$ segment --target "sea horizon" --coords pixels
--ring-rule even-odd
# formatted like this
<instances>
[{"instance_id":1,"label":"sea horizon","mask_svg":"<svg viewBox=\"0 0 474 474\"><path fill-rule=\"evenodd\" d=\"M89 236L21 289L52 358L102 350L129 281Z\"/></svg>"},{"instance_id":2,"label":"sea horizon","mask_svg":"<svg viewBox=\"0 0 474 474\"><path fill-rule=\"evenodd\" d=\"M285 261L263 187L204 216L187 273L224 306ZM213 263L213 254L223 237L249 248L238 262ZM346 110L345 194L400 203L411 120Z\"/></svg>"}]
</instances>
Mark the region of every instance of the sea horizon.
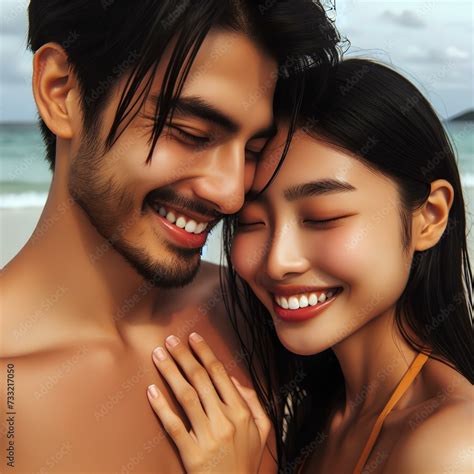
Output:
<instances>
[{"instance_id":1,"label":"sea horizon","mask_svg":"<svg viewBox=\"0 0 474 474\"><path fill-rule=\"evenodd\" d=\"M13 209L35 207L43 207L46 201L52 177L49 165L44 157L45 149L37 122L0 122L0 209ZM463 188L474 189L474 121L460 121L444 120L443 124L451 139L455 150Z\"/></svg>"}]
</instances>

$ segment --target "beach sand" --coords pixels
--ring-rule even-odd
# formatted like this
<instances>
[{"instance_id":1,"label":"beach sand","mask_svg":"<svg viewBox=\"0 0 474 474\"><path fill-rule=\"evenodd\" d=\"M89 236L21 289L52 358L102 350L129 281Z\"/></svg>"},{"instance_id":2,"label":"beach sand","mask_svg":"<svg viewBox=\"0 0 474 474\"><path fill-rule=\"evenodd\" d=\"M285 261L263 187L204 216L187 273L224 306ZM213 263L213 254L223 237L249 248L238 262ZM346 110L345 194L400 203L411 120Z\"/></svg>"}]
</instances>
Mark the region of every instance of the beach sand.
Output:
<instances>
[{"instance_id":1,"label":"beach sand","mask_svg":"<svg viewBox=\"0 0 474 474\"><path fill-rule=\"evenodd\" d=\"M19 208L17 209L0 209L0 267L2 267L16 255L27 241L34 229L42 212L42 208ZM468 244L471 261L474 257L474 229L473 225L474 209L474 187L464 188L464 193L467 204L468 214L468 228L470 231L468 234ZM220 234L220 230L216 228L208 241L207 247L203 258L214 263L220 263L220 253L221 245L219 240Z\"/></svg>"},{"instance_id":2,"label":"beach sand","mask_svg":"<svg viewBox=\"0 0 474 474\"><path fill-rule=\"evenodd\" d=\"M21 249L24 246L34 230L42 212L42 208L36 207L30 208L22 208L0 209L0 267L3 268ZM221 226L218 226L208 238L208 242L203 251L203 259L215 263L220 263L220 253L221 245L219 240Z\"/></svg>"}]
</instances>

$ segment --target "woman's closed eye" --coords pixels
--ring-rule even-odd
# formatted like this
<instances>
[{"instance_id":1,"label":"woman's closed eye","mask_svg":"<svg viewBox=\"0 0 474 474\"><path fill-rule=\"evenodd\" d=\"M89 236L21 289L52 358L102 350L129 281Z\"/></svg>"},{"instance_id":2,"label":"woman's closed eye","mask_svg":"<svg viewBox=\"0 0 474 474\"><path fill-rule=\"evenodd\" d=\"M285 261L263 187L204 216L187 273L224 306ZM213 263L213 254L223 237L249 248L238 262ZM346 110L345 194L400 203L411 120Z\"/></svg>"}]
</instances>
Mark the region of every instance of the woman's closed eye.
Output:
<instances>
[{"instance_id":1,"label":"woman's closed eye","mask_svg":"<svg viewBox=\"0 0 474 474\"><path fill-rule=\"evenodd\" d=\"M238 216L237 221L237 226L239 229L248 230L254 229L265 225L265 220L260 212L255 212L254 210L246 209L245 212L241 212Z\"/></svg>"},{"instance_id":2,"label":"woman's closed eye","mask_svg":"<svg viewBox=\"0 0 474 474\"><path fill-rule=\"evenodd\" d=\"M264 225L264 222L262 221L243 221L239 220L237 223L238 227L254 227L258 225Z\"/></svg>"},{"instance_id":3,"label":"woman's closed eye","mask_svg":"<svg viewBox=\"0 0 474 474\"><path fill-rule=\"evenodd\" d=\"M341 217L336 217L324 219L307 219L303 220L303 224L308 224L312 226L323 228L330 225L332 223L341 220L348 216L339 216ZM266 225L262 220L254 219L239 219L237 223L239 228L254 228L260 225Z\"/></svg>"},{"instance_id":4,"label":"woman's closed eye","mask_svg":"<svg viewBox=\"0 0 474 474\"><path fill-rule=\"evenodd\" d=\"M246 151L246 158L257 161L260 160L261 157L263 152L263 149L256 151L258 150L252 150L247 148L245 151Z\"/></svg>"},{"instance_id":5,"label":"woman's closed eye","mask_svg":"<svg viewBox=\"0 0 474 474\"><path fill-rule=\"evenodd\" d=\"M324 219L305 219L304 222L310 225L318 227L322 227L329 226L330 224L343 219L348 216L339 216L341 217L336 217Z\"/></svg>"}]
</instances>

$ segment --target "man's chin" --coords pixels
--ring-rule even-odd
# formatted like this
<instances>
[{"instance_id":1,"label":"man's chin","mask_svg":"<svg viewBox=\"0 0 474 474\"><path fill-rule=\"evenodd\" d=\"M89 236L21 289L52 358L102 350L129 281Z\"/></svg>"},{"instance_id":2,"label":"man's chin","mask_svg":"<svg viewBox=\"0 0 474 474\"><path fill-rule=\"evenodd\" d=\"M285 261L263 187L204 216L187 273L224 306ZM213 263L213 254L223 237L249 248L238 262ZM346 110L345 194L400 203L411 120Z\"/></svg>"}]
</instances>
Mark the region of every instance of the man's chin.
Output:
<instances>
[{"instance_id":1,"label":"man's chin","mask_svg":"<svg viewBox=\"0 0 474 474\"><path fill-rule=\"evenodd\" d=\"M137 249L122 242L115 242L114 247L138 273L155 287L164 288L179 288L187 285L193 281L199 271L201 259L201 253L202 249L192 249L170 248L163 252L167 255L163 261L158 261L153 259L141 249Z\"/></svg>"}]
</instances>

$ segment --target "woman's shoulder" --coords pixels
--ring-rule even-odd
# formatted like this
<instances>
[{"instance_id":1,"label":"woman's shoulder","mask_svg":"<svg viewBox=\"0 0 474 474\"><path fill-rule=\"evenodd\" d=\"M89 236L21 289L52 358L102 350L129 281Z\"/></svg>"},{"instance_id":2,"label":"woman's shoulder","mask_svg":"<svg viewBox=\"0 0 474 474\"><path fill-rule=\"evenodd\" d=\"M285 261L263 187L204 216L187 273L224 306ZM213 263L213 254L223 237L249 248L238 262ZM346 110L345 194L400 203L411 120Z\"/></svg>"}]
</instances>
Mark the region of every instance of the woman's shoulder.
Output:
<instances>
[{"instance_id":1,"label":"woman's shoulder","mask_svg":"<svg viewBox=\"0 0 474 474\"><path fill-rule=\"evenodd\" d=\"M473 403L472 399L451 401L442 408L437 410L430 414L430 410L427 405L420 413L422 419L413 427L396 443L387 462L385 472L387 474L393 474L402 472L407 474L425 472L435 473L440 472L458 472L462 473L473 472L474 460L473 430L474 416Z\"/></svg>"},{"instance_id":2,"label":"woman's shoulder","mask_svg":"<svg viewBox=\"0 0 474 474\"><path fill-rule=\"evenodd\" d=\"M474 454L473 432L474 428L474 389L472 384L461 374L454 369L437 360L431 359L428 363L420 381L427 396L410 414L405 421L402 435L395 445L387 462L385 473L390 474L394 473L445 472L473 472Z\"/></svg>"}]
</instances>

